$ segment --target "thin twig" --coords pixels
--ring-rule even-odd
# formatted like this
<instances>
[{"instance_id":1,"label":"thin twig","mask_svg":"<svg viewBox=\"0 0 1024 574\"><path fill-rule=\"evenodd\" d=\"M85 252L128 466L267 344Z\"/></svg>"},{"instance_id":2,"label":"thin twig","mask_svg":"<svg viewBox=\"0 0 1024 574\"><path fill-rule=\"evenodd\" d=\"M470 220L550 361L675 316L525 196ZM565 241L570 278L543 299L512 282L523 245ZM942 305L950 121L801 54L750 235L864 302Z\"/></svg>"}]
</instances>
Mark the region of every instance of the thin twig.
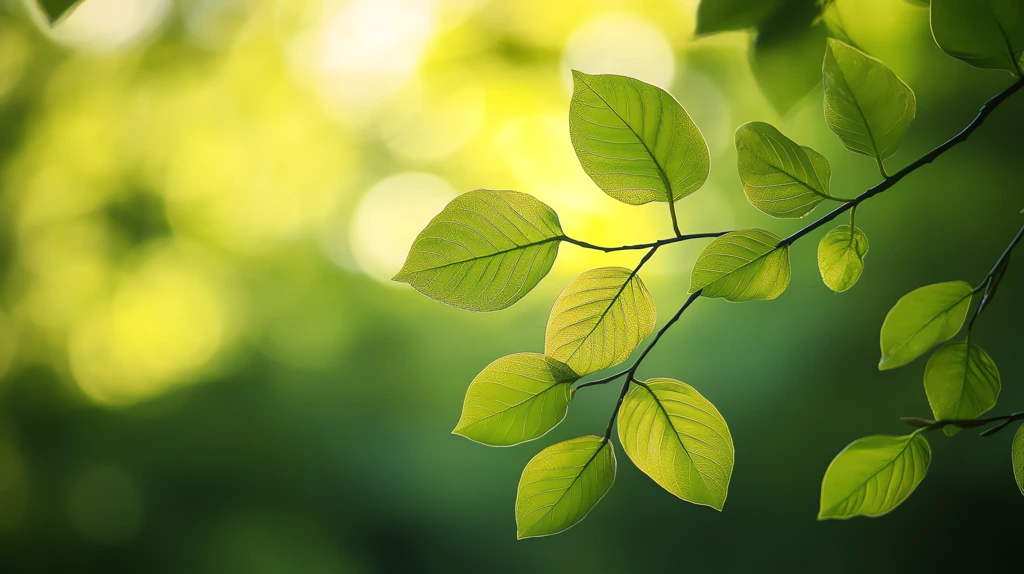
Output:
<instances>
[{"instance_id":1,"label":"thin twig","mask_svg":"<svg viewBox=\"0 0 1024 574\"><path fill-rule=\"evenodd\" d=\"M710 238L717 238L730 232L728 231L713 232L689 234L660 240L648 243L610 247L600 246L566 236L559 237L561 240L584 248L606 252L611 252L631 250L639 250L648 249L695 239Z\"/></svg>"},{"instance_id":2,"label":"thin twig","mask_svg":"<svg viewBox=\"0 0 1024 574\"><path fill-rule=\"evenodd\" d=\"M949 426L955 426L962 429L974 428L987 425L997 421L1001 424L985 430L979 435L984 437L993 435L1015 421L1024 420L1024 411L1010 414L992 417L975 419L961 419L931 420L914 417L902 417L902 421L925 432L934 431Z\"/></svg>"}]
</instances>

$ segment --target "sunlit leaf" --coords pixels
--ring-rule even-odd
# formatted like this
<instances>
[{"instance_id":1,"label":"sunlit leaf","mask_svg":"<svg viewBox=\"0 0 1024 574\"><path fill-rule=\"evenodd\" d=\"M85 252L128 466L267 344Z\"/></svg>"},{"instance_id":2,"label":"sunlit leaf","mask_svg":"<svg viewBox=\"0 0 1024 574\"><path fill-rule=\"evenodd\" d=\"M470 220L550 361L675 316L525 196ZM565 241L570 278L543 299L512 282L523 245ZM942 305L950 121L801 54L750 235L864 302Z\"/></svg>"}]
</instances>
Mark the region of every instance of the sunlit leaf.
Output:
<instances>
[{"instance_id":1,"label":"sunlit leaf","mask_svg":"<svg viewBox=\"0 0 1024 574\"><path fill-rule=\"evenodd\" d=\"M611 442L596 436L585 436L553 445L543 450L527 463L519 483L516 506L517 535L519 539L553 534L566 530L584 518L600 500L613 484L616 471L616 460Z\"/></svg>"},{"instance_id":2,"label":"sunlit leaf","mask_svg":"<svg viewBox=\"0 0 1024 574\"><path fill-rule=\"evenodd\" d=\"M404 266L394 280L408 283L426 296L452 306L473 311L492 311L507 308L528 293L549 271L557 255L558 244L563 235L557 215L551 208L530 195L512 191L477 190L459 196L445 207L416 238Z\"/></svg>"},{"instance_id":3,"label":"sunlit leaf","mask_svg":"<svg viewBox=\"0 0 1024 574\"><path fill-rule=\"evenodd\" d=\"M711 403L690 386L672 379L652 379L633 386L626 395L618 415L618 434L623 449L637 467L662 487L681 499L722 510L725 502L734 463L734 448L732 438L725 420Z\"/></svg>"},{"instance_id":4,"label":"sunlit leaf","mask_svg":"<svg viewBox=\"0 0 1024 574\"><path fill-rule=\"evenodd\" d=\"M946 345L933 354L925 367L924 382L927 396L936 420L961 419L973 419L994 407L1001 389L1000 375L996 366L988 354L980 346L966 342L957 342ZM947 426L942 429L950 437L961 430L954 426Z\"/></svg>"},{"instance_id":5,"label":"sunlit leaf","mask_svg":"<svg viewBox=\"0 0 1024 574\"><path fill-rule=\"evenodd\" d=\"M39 6L47 18L51 25L56 23L84 0L37 0Z\"/></svg>"},{"instance_id":6,"label":"sunlit leaf","mask_svg":"<svg viewBox=\"0 0 1024 574\"><path fill-rule=\"evenodd\" d=\"M838 40L829 39L823 67L825 93L825 115L827 124L849 150L875 158L879 163L896 152L906 131L916 114L916 99L912 90L880 61Z\"/></svg>"},{"instance_id":7,"label":"sunlit leaf","mask_svg":"<svg viewBox=\"0 0 1024 574\"><path fill-rule=\"evenodd\" d=\"M1023 495L1024 493L1024 425L1021 425L1015 435L1012 444L1012 465L1016 482Z\"/></svg>"},{"instance_id":8,"label":"sunlit leaf","mask_svg":"<svg viewBox=\"0 0 1024 574\"><path fill-rule=\"evenodd\" d=\"M780 238L770 232L758 229L750 229L729 233L714 240L698 257L692 272L690 293L703 289L702 296L711 297L721 297L735 302L759 299L768 300L778 297L787 288L791 274L788 247L776 248Z\"/></svg>"},{"instance_id":9,"label":"sunlit leaf","mask_svg":"<svg viewBox=\"0 0 1024 574\"><path fill-rule=\"evenodd\" d=\"M520 353L501 358L488 365L471 383L467 391L461 419L453 432L484 444L495 446L513 445L542 436L564 419L571 396L571 385L580 377L566 365L554 359L535 353Z\"/></svg>"},{"instance_id":10,"label":"sunlit leaf","mask_svg":"<svg viewBox=\"0 0 1024 574\"><path fill-rule=\"evenodd\" d=\"M545 334L545 354L566 364L581 376L595 372L622 362L653 329L656 321L656 311L653 299L641 280L632 270L619 267L606 267L587 271L576 277L559 296L552 309Z\"/></svg>"},{"instance_id":11,"label":"sunlit leaf","mask_svg":"<svg viewBox=\"0 0 1024 574\"><path fill-rule=\"evenodd\" d=\"M856 516L876 517L888 513L904 501L913 491L925 476L931 461L931 449L926 439L919 434L902 436L870 436L854 441L835 457L827 469L822 483L819 520L832 518L844 519Z\"/></svg>"},{"instance_id":12,"label":"sunlit leaf","mask_svg":"<svg viewBox=\"0 0 1024 574\"><path fill-rule=\"evenodd\" d=\"M570 107L570 136L582 167L600 188L613 198L628 204L637 205L655 201L675 201L692 193L701 187L707 179L710 168L709 152L703 136L677 101L664 90L631 78L613 75L588 75L574 70L574 91Z\"/></svg>"},{"instance_id":13,"label":"sunlit leaf","mask_svg":"<svg viewBox=\"0 0 1024 574\"><path fill-rule=\"evenodd\" d=\"M881 328L880 341L882 356L879 365L880 370L893 369L907 364L937 345L953 337L960 329L966 317L972 298L972 287L964 281L953 281L921 287L903 296L888 313Z\"/></svg>"},{"instance_id":14,"label":"sunlit leaf","mask_svg":"<svg viewBox=\"0 0 1024 574\"><path fill-rule=\"evenodd\" d=\"M984 68L1004 69L1015 75L1020 76L1020 61L1024 47L1024 7L1019 0L932 0L931 5L931 26L933 37L941 49L951 56L962 60L975 67Z\"/></svg>"},{"instance_id":15,"label":"sunlit leaf","mask_svg":"<svg viewBox=\"0 0 1024 574\"><path fill-rule=\"evenodd\" d=\"M818 204L829 197L829 186L831 168L827 159L810 148L800 146L779 132L775 127L763 122L750 122L740 126L735 134L739 175L748 201L764 213L781 218L805 217Z\"/></svg>"},{"instance_id":16,"label":"sunlit leaf","mask_svg":"<svg viewBox=\"0 0 1024 574\"><path fill-rule=\"evenodd\" d=\"M841 225L827 232L821 240L818 247L818 266L824 283L835 292L842 292L848 290L859 280L864 268L864 260L869 248L868 238L860 228L855 227L851 229L850 225Z\"/></svg>"}]
</instances>

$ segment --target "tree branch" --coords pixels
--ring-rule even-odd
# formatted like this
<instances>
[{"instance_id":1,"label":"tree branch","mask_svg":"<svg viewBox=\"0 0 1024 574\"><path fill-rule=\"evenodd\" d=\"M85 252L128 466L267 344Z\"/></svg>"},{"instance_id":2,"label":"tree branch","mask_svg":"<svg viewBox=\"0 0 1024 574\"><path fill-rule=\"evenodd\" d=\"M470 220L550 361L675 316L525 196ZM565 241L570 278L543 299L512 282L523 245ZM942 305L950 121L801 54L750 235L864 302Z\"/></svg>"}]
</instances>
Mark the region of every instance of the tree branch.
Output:
<instances>
[{"instance_id":1,"label":"tree branch","mask_svg":"<svg viewBox=\"0 0 1024 574\"><path fill-rule=\"evenodd\" d=\"M960 419L932 420L915 417L901 417L902 421L925 432L936 430L949 426L955 426L963 429L974 428L997 422L1001 423L986 430L979 434L984 437L993 435L1015 421L1024 420L1024 411L1004 415L986 418L970 419Z\"/></svg>"},{"instance_id":2,"label":"tree branch","mask_svg":"<svg viewBox=\"0 0 1024 574\"><path fill-rule=\"evenodd\" d=\"M689 234L660 240L649 243L610 247L600 246L566 236L562 236L557 239L588 249L602 251L606 253L620 251L650 249L685 241L704 238L716 238L730 232L728 231L713 232Z\"/></svg>"}]
</instances>

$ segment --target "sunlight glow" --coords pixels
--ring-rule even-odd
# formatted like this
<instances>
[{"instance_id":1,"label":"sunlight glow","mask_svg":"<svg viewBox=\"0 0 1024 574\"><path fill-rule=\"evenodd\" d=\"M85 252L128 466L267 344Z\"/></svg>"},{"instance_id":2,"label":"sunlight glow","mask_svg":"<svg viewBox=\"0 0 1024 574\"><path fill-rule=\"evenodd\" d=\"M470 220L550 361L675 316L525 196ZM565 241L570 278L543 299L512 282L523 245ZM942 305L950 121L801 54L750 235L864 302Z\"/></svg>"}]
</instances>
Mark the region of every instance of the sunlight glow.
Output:
<instances>
[{"instance_id":1,"label":"sunlight glow","mask_svg":"<svg viewBox=\"0 0 1024 574\"><path fill-rule=\"evenodd\" d=\"M575 69L591 74L616 74L630 76L667 89L675 76L675 60L671 46L662 31L649 21L631 13L613 12L600 15L587 21L577 28L567 42L563 56L562 65L571 90L571 78L567 70Z\"/></svg>"},{"instance_id":2,"label":"sunlight glow","mask_svg":"<svg viewBox=\"0 0 1024 574\"><path fill-rule=\"evenodd\" d=\"M124 47L144 38L160 24L166 15L170 6L170 0L90 0L77 7L60 25L50 29L48 25L44 25L51 35L58 41L67 45L88 50L103 51Z\"/></svg>"}]
</instances>

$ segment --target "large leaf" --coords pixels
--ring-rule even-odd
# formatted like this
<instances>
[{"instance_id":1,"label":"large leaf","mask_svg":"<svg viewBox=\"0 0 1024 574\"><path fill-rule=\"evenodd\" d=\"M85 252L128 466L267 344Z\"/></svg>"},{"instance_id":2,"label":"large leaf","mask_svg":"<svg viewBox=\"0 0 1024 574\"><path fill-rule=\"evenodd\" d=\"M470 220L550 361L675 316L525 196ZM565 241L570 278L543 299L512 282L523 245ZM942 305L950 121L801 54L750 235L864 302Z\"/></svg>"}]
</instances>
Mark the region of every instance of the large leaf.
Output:
<instances>
[{"instance_id":1,"label":"large leaf","mask_svg":"<svg viewBox=\"0 0 1024 574\"><path fill-rule=\"evenodd\" d=\"M554 359L535 353L520 353L501 358L488 365L471 383L467 391L461 418L453 433L490 446L507 446L538 438L548 432L565 417L571 396L571 385L580 378L566 365Z\"/></svg>"},{"instance_id":2,"label":"large leaf","mask_svg":"<svg viewBox=\"0 0 1024 574\"><path fill-rule=\"evenodd\" d=\"M751 28L759 26L792 0L701 0L697 12L697 20L696 33L700 35Z\"/></svg>"},{"instance_id":3,"label":"large leaf","mask_svg":"<svg viewBox=\"0 0 1024 574\"><path fill-rule=\"evenodd\" d=\"M831 168L827 159L810 148L800 146L779 132L775 127L763 122L750 122L740 126L735 134L739 175L747 198L756 208L767 214L782 218L802 217L810 213L817 204L830 197L829 190Z\"/></svg>"},{"instance_id":4,"label":"large leaf","mask_svg":"<svg viewBox=\"0 0 1024 574\"><path fill-rule=\"evenodd\" d=\"M869 248L868 239L860 228L847 225L840 225L824 235L818 246L818 266L824 283L835 292L842 292L848 290L857 282L861 275L864 267L864 260Z\"/></svg>"},{"instance_id":5,"label":"large leaf","mask_svg":"<svg viewBox=\"0 0 1024 574\"><path fill-rule=\"evenodd\" d=\"M950 339L960 330L970 306L973 291L970 285L962 281L953 281L921 287L902 297L888 313L881 328L880 341L882 356L879 365L880 370L893 369L909 363L935 346Z\"/></svg>"},{"instance_id":6,"label":"large leaf","mask_svg":"<svg viewBox=\"0 0 1024 574\"><path fill-rule=\"evenodd\" d=\"M656 312L653 299L639 277L632 270L619 267L606 267L587 271L579 275L568 285L555 302L549 318L545 335L545 354L566 364L581 376L595 372L622 362L653 329L656 321Z\"/></svg>"},{"instance_id":7,"label":"large leaf","mask_svg":"<svg viewBox=\"0 0 1024 574\"><path fill-rule=\"evenodd\" d=\"M829 39L823 67L825 94L825 115L827 124L849 150L875 158L879 164L896 152L906 131L916 114L916 99L912 90L880 61L838 40Z\"/></svg>"},{"instance_id":8,"label":"large leaf","mask_svg":"<svg viewBox=\"0 0 1024 574\"><path fill-rule=\"evenodd\" d=\"M585 436L553 445L543 450L528 462L523 472L518 488L516 508L517 535L519 539L553 534L566 530L584 518L612 486L616 471L616 461L611 443L597 436Z\"/></svg>"},{"instance_id":9,"label":"large leaf","mask_svg":"<svg viewBox=\"0 0 1024 574\"><path fill-rule=\"evenodd\" d=\"M836 456L827 469L822 483L819 520L832 518L844 519L856 516L877 517L890 512L907 498L924 478L931 461L931 449L926 439L918 433L904 436L875 435L856 440Z\"/></svg>"},{"instance_id":10,"label":"large leaf","mask_svg":"<svg viewBox=\"0 0 1024 574\"><path fill-rule=\"evenodd\" d=\"M563 235L557 215L552 209L532 196L514 191L477 190L461 195L448 204L440 214L433 219L414 241L407 261L394 280L408 283L428 297L458 308L474 311L492 311L507 308L523 297L548 273L557 255L558 244Z\"/></svg>"},{"instance_id":11,"label":"large leaf","mask_svg":"<svg viewBox=\"0 0 1024 574\"><path fill-rule=\"evenodd\" d=\"M1004 69L1015 75L1020 75L1020 62L1024 46L1024 7L1019 0L933 0L931 4L931 27L934 39L943 51L976 67L985 68Z\"/></svg>"},{"instance_id":12,"label":"large leaf","mask_svg":"<svg viewBox=\"0 0 1024 574\"><path fill-rule=\"evenodd\" d=\"M56 23L67 14L75 7L83 1L81 0L37 0L38 4L51 25Z\"/></svg>"},{"instance_id":13,"label":"large leaf","mask_svg":"<svg viewBox=\"0 0 1024 574\"><path fill-rule=\"evenodd\" d=\"M707 179L710 168L709 152L703 136L677 101L662 89L631 78L613 75L589 75L573 70L574 91L570 106L570 136L582 167L600 188L612 197L628 204L638 205L654 201L675 201L692 193L701 187Z\"/></svg>"},{"instance_id":14,"label":"large leaf","mask_svg":"<svg viewBox=\"0 0 1024 574\"><path fill-rule=\"evenodd\" d=\"M702 289L702 296L723 298L735 302L759 299L768 300L778 297L787 288L791 274L788 247L776 248L780 238L770 232L758 229L749 229L730 233L714 240L698 257L691 276L690 293Z\"/></svg>"},{"instance_id":15,"label":"large leaf","mask_svg":"<svg viewBox=\"0 0 1024 574\"><path fill-rule=\"evenodd\" d=\"M946 345L933 354L925 368L924 385L935 419L974 419L994 407L1001 389L1000 375L996 366L988 354L980 346L966 342L957 342ZM942 429L949 437L961 430L954 426L947 426Z\"/></svg>"},{"instance_id":16,"label":"large leaf","mask_svg":"<svg viewBox=\"0 0 1024 574\"><path fill-rule=\"evenodd\" d=\"M623 449L640 470L649 476L658 484L679 498L696 504L707 505L719 510L723 509L734 464L734 448L732 438L725 420L711 403L690 386L672 379L652 379L630 388L621 406L618 417L618 433Z\"/></svg>"},{"instance_id":17,"label":"large leaf","mask_svg":"<svg viewBox=\"0 0 1024 574\"><path fill-rule=\"evenodd\" d=\"M749 55L751 70L762 92L777 111L785 113L821 82L821 63L825 48L826 33L824 27L814 20L821 12L815 4L807 5L798 13L787 11L777 15L759 26L751 44Z\"/></svg>"},{"instance_id":18,"label":"large leaf","mask_svg":"<svg viewBox=\"0 0 1024 574\"><path fill-rule=\"evenodd\" d=\"M1013 438L1011 454L1012 456L1012 465L1016 482L1023 495L1024 493L1024 424L1018 430Z\"/></svg>"}]
</instances>

